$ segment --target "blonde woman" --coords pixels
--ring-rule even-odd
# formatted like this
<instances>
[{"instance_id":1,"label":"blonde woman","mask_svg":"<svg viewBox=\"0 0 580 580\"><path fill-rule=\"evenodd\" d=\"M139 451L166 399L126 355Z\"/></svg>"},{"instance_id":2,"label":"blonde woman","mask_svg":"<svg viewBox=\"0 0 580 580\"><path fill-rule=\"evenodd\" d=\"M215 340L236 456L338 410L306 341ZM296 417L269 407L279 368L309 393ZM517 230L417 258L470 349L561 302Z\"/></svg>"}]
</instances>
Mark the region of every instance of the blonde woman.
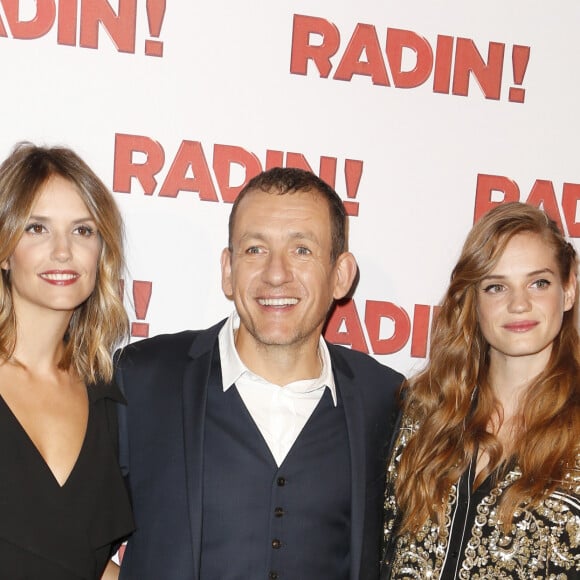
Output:
<instances>
[{"instance_id":1,"label":"blonde woman","mask_svg":"<svg viewBox=\"0 0 580 580\"><path fill-rule=\"evenodd\" d=\"M72 150L19 144L0 167L0 466L0 578L73 580L102 578L105 568L115 575L110 559L113 545L131 532L133 525L128 499L116 458L117 441L115 403L123 398L112 384L111 351L127 333L127 321L120 295L120 276L122 268L122 221L111 194L92 171Z\"/></svg>"},{"instance_id":2,"label":"blonde woman","mask_svg":"<svg viewBox=\"0 0 580 580\"><path fill-rule=\"evenodd\" d=\"M404 387L404 415L388 470L385 534L386 548L381 578L471 578L568 579L580 577L580 355L576 319L576 252L543 211L520 203L509 203L493 209L472 228L456 266L436 323L427 368Z\"/></svg>"}]
</instances>

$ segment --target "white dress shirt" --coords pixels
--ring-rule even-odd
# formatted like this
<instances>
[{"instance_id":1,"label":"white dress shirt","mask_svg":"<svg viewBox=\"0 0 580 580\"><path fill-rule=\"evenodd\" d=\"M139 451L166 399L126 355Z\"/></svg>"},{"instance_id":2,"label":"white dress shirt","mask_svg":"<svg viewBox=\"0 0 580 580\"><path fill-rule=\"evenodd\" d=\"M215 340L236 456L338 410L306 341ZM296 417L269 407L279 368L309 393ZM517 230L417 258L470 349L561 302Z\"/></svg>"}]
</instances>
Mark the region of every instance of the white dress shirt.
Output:
<instances>
[{"instance_id":1,"label":"white dress shirt","mask_svg":"<svg viewBox=\"0 0 580 580\"><path fill-rule=\"evenodd\" d=\"M275 385L250 371L242 362L235 347L234 334L240 323L238 313L232 312L219 334L219 348L224 392L235 385L243 401L269 448L278 466L280 466L322 397L326 388L330 389L335 407L337 403L336 389L332 372L330 357L326 343L321 336L319 346L319 353L322 364L321 374L318 378L295 381L285 385Z\"/></svg>"}]
</instances>

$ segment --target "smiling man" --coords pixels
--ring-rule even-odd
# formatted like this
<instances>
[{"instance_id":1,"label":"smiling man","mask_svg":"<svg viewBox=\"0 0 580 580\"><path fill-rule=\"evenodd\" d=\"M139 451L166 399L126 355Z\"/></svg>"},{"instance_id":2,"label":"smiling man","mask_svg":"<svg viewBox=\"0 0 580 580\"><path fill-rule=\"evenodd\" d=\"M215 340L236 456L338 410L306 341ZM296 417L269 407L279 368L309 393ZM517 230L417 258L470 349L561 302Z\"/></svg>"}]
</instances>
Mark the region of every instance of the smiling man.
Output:
<instances>
[{"instance_id":1,"label":"smiling man","mask_svg":"<svg viewBox=\"0 0 580 580\"><path fill-rule=\"evenodd\" d=\"M254 177L239 194L230 214L228 247L222 252L222 288L235 304L233 315L212 328L153 338L127 347L118 358L117 378L130 403L121 410L121 457L132 494L137 530L127 546L121 573L121 579L230 580L278 579L305 580L375 580L378 576L386 454L396 410L395 393L403 376L360 353L326 343L321 333L334 301L347 296L358 270L353 255L347 251L345 209L336 192L312 173L303 170L275 168Z\"/></svg>"}]
</instances>

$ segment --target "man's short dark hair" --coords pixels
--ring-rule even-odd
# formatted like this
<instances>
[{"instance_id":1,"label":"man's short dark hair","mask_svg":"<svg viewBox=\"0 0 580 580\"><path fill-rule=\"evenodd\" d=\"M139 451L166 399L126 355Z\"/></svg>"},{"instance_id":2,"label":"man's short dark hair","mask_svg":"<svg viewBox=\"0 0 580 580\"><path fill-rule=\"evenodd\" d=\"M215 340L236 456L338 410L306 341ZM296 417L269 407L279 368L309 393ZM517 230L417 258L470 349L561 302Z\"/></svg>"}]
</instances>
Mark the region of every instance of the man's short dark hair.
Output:
<instances>
[{"instance_id":1,"label":"man's short dark hair","mask_svg":"<svg viewBox=\"0 0 580 580\"><path fill-rule=\"evenodd\" d=\"M228 232L229 236L228 245L231 251L233 229L238 207L242 199L249 193L258 190L275 195L281 195L290 194L301 191L312 191L322 196L328 203L331 227L331 261L334 263L340 254L346 250L346 225L347 217L343 202L334 189L313 173L302 169L275 167L259 174L250 180L239 193L234 203L229 217Z\"/></svg>"}]
</instances>

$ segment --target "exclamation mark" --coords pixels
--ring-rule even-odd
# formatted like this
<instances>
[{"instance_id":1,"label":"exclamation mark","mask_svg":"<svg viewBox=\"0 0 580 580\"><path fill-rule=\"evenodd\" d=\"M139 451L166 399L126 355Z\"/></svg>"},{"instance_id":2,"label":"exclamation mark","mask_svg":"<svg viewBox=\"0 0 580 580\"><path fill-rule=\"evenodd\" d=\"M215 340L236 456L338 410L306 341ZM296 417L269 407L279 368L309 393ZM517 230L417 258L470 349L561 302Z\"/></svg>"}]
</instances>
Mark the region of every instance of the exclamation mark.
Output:
<instances>
[{"instance_id":1,"label":"exclamation mark","mask_svg":"<svg viewBox=\"0 0 580 580\"><path fill-rule=\"evenodd\" d=\"M152 282L146 281L133 281L133 299L136 316L138 320L144 320L146 317L152 292ZM135 337L144 338L149 337L149 324L142 322L133 322L131 325L131 336Z\"/></svg>"},{"instance_id":2,"label":"exclamation mark","mask_svg":"<svg viewBox=\"0 0 580 580\"><path fill-rule=\"evenodd\" d=\"M347 159L345 161L345 172L347 196L350 199L356 199L360 182L362 175L363 165L363 161ZM347 215L352 216L358 216L359 206L358 201L343 201Z\"/></svg>"},{"instance_id":3,"label":"exclamation mark","mask_svg":"<svg viewBox=\"0 0 580 580\"><path fill-rule=\"evenodd\" d=\"M166 8L166 0L146 0L146 7L150 34L153 39L149 39L145 41L145 54L149 56L163 57L163 42L156 39L160 37L162 25Z\"/></svg>"},{"instance_id":4,"label":"exclamation mark","mask_svg":"<svg viewBox=\"0 0 580 580\"><path fill-rule=\"evenodd\" d=\"M514 45L512 51L512 60L514 84L520 86L510 87L509 94L509 102L523 103L525 99L525 89L521 87L523 82L530 56L530 47L518 45Z\"/></svg>"}]
</instances>

